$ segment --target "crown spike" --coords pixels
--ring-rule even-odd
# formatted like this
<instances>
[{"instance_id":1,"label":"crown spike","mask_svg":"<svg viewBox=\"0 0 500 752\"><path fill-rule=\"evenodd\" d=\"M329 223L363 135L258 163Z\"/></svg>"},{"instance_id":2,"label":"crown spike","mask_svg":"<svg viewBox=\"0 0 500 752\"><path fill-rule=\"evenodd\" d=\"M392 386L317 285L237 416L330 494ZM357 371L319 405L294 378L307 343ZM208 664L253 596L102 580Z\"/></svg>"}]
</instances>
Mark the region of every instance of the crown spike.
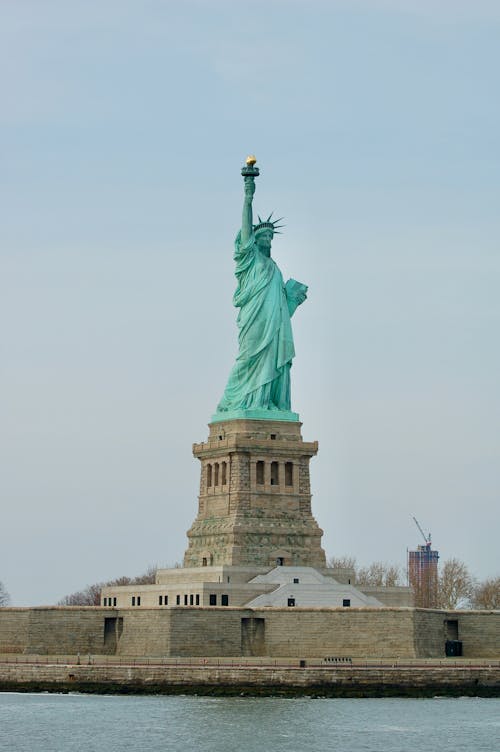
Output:
<instances>
[{"instance_id":1,"label":"crown spike","mask_svg":"<svg viewBox=\"0 0 500 752\"><path fill-rule=\"evenodd\" d=\"M284 218L282 217L275 220L272 219L274 212L273 210L267 219L263 221L259 214L258 216L258 223L253 226L254 233L257 233L266 229L270 230L274 233L281 234L278 230L286 225L277 224Z\"/></svg>"}]
</instances>

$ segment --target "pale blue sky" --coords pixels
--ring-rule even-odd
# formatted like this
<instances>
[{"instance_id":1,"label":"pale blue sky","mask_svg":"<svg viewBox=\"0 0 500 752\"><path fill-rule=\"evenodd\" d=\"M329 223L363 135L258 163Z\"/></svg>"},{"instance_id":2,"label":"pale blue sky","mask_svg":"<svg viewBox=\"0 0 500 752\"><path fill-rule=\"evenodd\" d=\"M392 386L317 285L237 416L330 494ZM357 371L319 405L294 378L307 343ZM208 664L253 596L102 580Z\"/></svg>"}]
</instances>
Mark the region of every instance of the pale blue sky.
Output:
<instances>
[{"instance_id":1,"label":"pale blue sky","mask_svg":"<svg viewBox=\"0 0 500 752\"><path fill-rule=\"evenodd\" d=\"M256 153L261 170L255 202L260 213L274 209L286 218L285 234L274 242L273 253L284 273L309 284L309 299L295 316L296 359L292 373L293 407L300 413L306 440L319 439L321 451L312 464L313 504L328 555L353 554L364 564L376 559L404 563L406 548L422 542L410 516L415 514L445 559L457 555L481 578L499 573L500 403L499 133L500 7L498 3L400 0L221 2L6 0L0 5L0 205L0 389L0 488L2 511L1 576L17 605L53 602L88 583L179 561L197 508L198 464L191 456L191 443L206 438L206 425L222 393L236 350L232 241L239 224L242 188L239 170L247 152Z\"/></svg>"}]
</instances>

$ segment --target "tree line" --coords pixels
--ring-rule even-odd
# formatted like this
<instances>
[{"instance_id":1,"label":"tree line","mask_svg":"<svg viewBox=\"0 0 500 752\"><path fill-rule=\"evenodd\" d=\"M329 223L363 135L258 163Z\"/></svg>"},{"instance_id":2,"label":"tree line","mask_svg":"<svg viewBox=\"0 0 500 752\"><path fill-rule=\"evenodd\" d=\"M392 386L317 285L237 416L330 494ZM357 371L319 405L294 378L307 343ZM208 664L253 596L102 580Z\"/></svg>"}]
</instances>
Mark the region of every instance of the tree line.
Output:
<instances>
[{"instance_id":1,"label":"tree line","mask_svg":"<svg viewBox=\"0 0 500 752\"><path fill-rule=\"evenodd\" d=\"M9 605L10 601L10 596L2 582L0 580L0 607Z\"/></svg>"},{"instance_id":2,"label":"tree line","mask_svg":"<svg viewBox=\"0 0 500 752\"><path fill-rule=\"evenodd\" d=\"M460 608L470 608L484 610L500 609L500 577L489 578L479 582L470 572L465 563L455 558L450 558L440 566L435 580L410 583L414 592L415 606L429 606L449 610ZM406 572L398 565L378 561L366 566L358 567L355 557L346 556L329 558L328 567L335 569L349 569L353 571L356 585L360 587L367 586L387 587L407 585Z\"/></svg>"},{"instance_id":3,"label":"tree line","mask_svg":"<svg viewBox=\"0 0 500 752\"><path fill-rule=\"evenodd\" d=\"M88 585L81 590L65 596L56 605L65 606L75 606L86 605L91 606L100 605L101 600L100 597L101 591L104 587L117 586L133 585L154 584L156 575L156 565L150 565L145 572L137 576L133 577L122 576L112 580L95 583Z\"/></svg>"}]
</instances>

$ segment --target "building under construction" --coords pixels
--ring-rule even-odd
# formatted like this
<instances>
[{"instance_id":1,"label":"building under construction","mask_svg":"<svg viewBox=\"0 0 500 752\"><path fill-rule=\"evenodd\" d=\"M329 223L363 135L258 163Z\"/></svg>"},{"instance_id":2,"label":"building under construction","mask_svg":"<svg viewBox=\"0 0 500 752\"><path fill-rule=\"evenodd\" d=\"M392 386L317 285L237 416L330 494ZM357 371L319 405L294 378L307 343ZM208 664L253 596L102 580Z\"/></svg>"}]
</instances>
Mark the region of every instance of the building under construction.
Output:
<instances>
[{"instance_id":1,"label":"building under construction","mask_svg":"<svg viewBox=\"0 0 500 752\"><path fill-rule=\"evenodd\" d=\"M413 518L425 541L425 545L418 545L416 550L408 551L408 575L409 583L413 590L416 607L427 608L436 608L438 604L437 602L438 592L438 568L439 552L432 549L431 538L430 532L426 537L417 520Z\"/></svg>"}]
</instances>

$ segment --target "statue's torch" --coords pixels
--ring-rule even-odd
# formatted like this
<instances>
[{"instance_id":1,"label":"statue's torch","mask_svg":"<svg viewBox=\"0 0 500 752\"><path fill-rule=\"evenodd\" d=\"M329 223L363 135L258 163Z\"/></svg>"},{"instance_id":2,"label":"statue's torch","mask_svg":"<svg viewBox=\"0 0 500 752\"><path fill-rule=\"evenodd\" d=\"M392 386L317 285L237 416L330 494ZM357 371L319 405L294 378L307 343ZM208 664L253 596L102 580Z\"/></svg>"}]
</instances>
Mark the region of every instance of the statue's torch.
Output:
<instances>
[{"instance_id":1,"label":"statue's torch","mask_svg":"<svg viewBox=\"0 0 500 752\"><path fill-rule=\"evenodd\" d=\"M246 158L245 164L241 170L241 174L244 178L249 177L255 177L259 176L259 168L254 166L257 160L255 156L251 155Z\"/></svg>"}]
</instances>

